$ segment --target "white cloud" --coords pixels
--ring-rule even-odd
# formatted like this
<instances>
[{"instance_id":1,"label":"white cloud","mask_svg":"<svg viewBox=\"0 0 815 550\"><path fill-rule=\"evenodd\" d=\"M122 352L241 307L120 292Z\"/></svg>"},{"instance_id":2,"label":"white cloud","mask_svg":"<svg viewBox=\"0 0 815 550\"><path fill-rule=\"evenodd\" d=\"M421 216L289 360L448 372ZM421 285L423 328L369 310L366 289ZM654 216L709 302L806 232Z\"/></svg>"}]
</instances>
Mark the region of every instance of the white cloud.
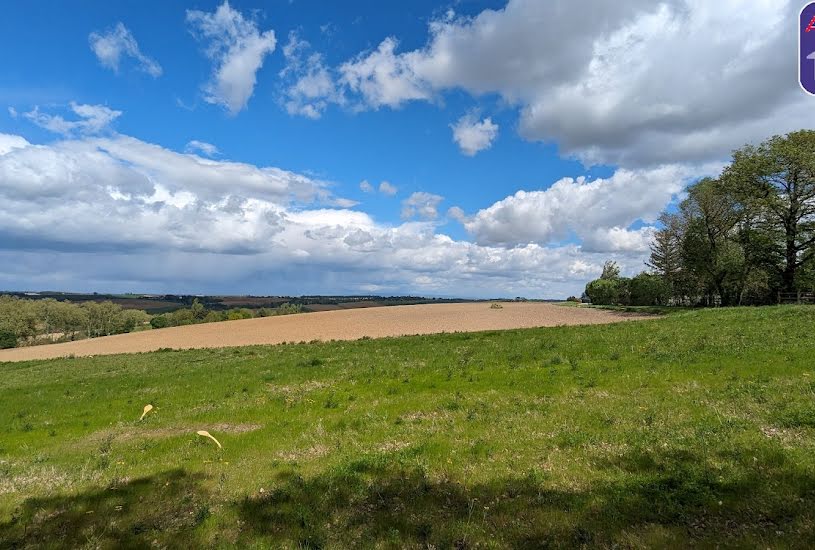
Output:
<instances>
[{"instance_id":1,"label":"white cloud","mask_svg":"<svg viewBox=\"0 0 815 550\"><path fill-rule=\"evenodd\" d=\"M3 155L15 149L23 148L29 146L29 142L20 136L0 133L0 155Z\"/></svg>"},{"instance_id":2,"label":"white cloud","mask_svg":"<svg viewBox=\"0 0 815 550\"><path fill-rule=\"evenodd\" d=\"M531 243L546 245L576 237L583 240L585 248L595 251L643 251L651 228L647 227L634 231L627 229L636 222L653 223L667 204L684 189L693 175L716 173L718 165L690 168L678 165L668 165L646 170L620 169L609 178L589 181L584 178L563 178L543 191L520 191L478 212L473 217L463 217L460 209L450 213L451 217L461 220L466 230L481 244L509 246Z\"/></svg>"},{"instance_id":3,"label":"white cloud","mask_svg":"<svg viewBox=\"0 0 815 550\"><path fill-rule=\"evenodd\" d=\"M0 288L43 288L157 292L357 293L375 290L384 294L421 293L466 296L503 296L561 297L579 292L587 280L598 275L606 258L617 259L628 273L641 269L643 253L620 247L618 252L592 252L572 244L557 246L528 244L511 248L455 240L437 232L437 222L409 221L393 227L378 222L366 213L353 210L351 202L331 195L325 183L278 168L212 160L177 152L127 136L64 140L45 145L35 145L18 136L0 134ZM441 197L419 192L406 201L411 217L436 218Z\"/></svg>"},{"instance_id":4,"label":"white cloud","mask_svg":"<svg viewBox=\"0 0 815 550\"><path fill-rule=\"evenodd\" d=\"M394 53L398 43L394 38L386 38L375 51L361 55L339 66L342 84L362 96L366 107L377 108L384 106L397 107L408 100L427 100L432 98L432 92L427 83L416 75L412 67L412 58L408 55L398 55Z\"/></svg>"},{"instance_id":5,"label":"white cloud","mask_svg":"<svg viewBox=\"0 0 815 550\"><path fill-rule=\"evenodd\" d=\"M415 192L402 202L402 211L401 215L403 219L409 219L415 217L427 220L432 220L438 218L438 206L445 199L441 196L425 192Z\"/></svg>"},{"instance_id":6,"label":"white cloud","mask_svg":"<svg viewBox=\"0 0 815 550\"><path fill-rule=\"evenodd\" d=\"M382 181L378 188L380 193L390 196L394 195L398 192L398 188L389 182L387 181Z\"/></svg>"},{"instance_id":7,"label":"white cloud","mask_svg":"<svg viewBox=\"0 0 815 550\"><path fill-rule=\"evenodd\" d=\"M111 124L121 115L121 111L114 110L102 105L90 105L71 102L70 107L71 111L80 118L76 120L66 120L63 116L43 113L36 106L32 111L23 113L23 116L35 124L52 132L67 136L77 134L96 134L108 129Z\"/></svg>"},{"instance_id":8,"label":"white cloud","mask_svg":"<svg viewBox=\"0 0 815 550\"><path fill-rule=\"evenodd\" d=\"M462 116L456 123L451 125L453 133L453 139L459 146L462 152L468 156L473 156L479 152L490 148L493 142L498 137L499 126L493 122L489 117L479 121L473 113Z\"/></svg>"},{"instance_id":9,"label":"white cloud","mask_svg":"<svg viewBox=\"0 0 815 550\"><path fill-rule=\"evenodd\" d=\"M374 191L374 187L366 180L363 180L360 184L359 186L362 191L366 193L371 193Z\"/></svg>"},{"instance_id":10,"label":"white cloud","mask_svg":"<svg viewBox=\"0 0 815 550\"><path fill-rule=\"evenodd\" d=\"M646 0L612 3L596 0L578 0L565 9L558 3L535 0L510 0L502 10L487 9L470 19L447 14L430 23L430 40L420 49L397 52L398 39L387 36L374 51L360 54L338 67L339 78L358 108L398 107L409 101L433 101L446 90L463 89L476 97L496 93L508 104L520 108L519 132L527 139L557 143L561 152L590 164L615 164L627 167L652 166L672 162L697 163L726 158L734 147L799 128L808 117L810 102L795 86L778 86L779 82L795 82L795 34L789 32L788 22L796 19L799 5L789 0L745 2L737 0L668 0L657 3Z\"/></svg>"},{"instance_id":11,"label":"white cloud","mask_svg":"<svg viewBox=\"0 0 815 550\"><path fill-rule=\"evenodd\" d=\"M219 151L215 145L205 142L197 140L190 140L186 146L185 151L189 153L200 153L206 156L211 157L218 155Z\"/></svg>"},{"instance_id":12,"label":"white cloud","mask_svg":"<svg viewBox=\"0 0 815 550\"><path fill-rule=\"evenodd\" d=\"M102 65L116 72L119 70L122 57L129 57L135 60L139 69L155 78L160 77L163 71L158 62L142 53L134 36L120 21L110 30L103 32L92 32L89 36L89 43L92 50Z\"/></svg>"},{"instance_id":13,"label":"white cloud","mask_svg":"<svg viewBox=\"0 0 815 550\"><path fill-rule=\"evenodd\" d=\"M271 30L261 33L255 21L246 18L225 0L213 13L191 10L187 11L187 21L200 39L209 42L205 53L214 62L212 79L204 86L205 98L207 102L223 106L232 116L245 108L254 91L257 72L262 67L265 56L274 51L276 44L275 32Z\"/></svg>"},{"instance_id":14,"label":"white cloud","mask_svg":"<svg viewBox=\"0 0 815 550\"><path fill-rule=\"evenodd\" d=\"M307 41L300 39L296 33L292 31L289 35L289 41L283 48L286 65L280 73L286 84L281 101L288 113L292 115L300 115L313 119L319 119L330 103L341 105L345 103L344 94L336 85L330 70L324 64L322 55L318 53L309 53L310 45Z\"/></svg>"},{"instance_id":15,"label":"white cloud","mask_svg":"<svg viewBox=\"0 0 815 550\"><path fill-rule=\"evenodd\" d=\"M14 119L16 119L18 117L18 113L16 109L12 106L9 106L7 109L10 117Z\"/></svg>"}]
</instances>

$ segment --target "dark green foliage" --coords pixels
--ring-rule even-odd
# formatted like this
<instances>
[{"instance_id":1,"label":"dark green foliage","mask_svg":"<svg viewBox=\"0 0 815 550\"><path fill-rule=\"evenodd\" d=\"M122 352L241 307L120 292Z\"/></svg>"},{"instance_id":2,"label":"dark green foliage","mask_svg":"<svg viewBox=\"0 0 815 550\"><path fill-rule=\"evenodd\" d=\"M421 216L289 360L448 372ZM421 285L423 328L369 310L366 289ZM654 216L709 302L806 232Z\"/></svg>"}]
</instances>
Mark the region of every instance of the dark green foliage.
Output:
<instances>
[{"instance_id":1,"label":"dark green foliage","mask_svg":"<svg viewBox=\"0 0 815 550\"><path fill-rule=\"evenodd\" d=\"M151 318L150 323L152 328L157 329L165 328L171 325L166 315L156 315Z\"/></svg>"},{"instance_id":2,"label":"dark green foliage","mask_svg":"<svg viewBox=\"0 0 815 550\"><path fill-rule=\"evenodd\" d=\"M629 281L628 285L630 297L630 305L639 306L644 306L663 305L667 304L671 296L671 288L668 282L663 278L657 275L645 273L641 273Z\"/></svg>"},{"instance_id":3,"label":"dark green foliage","mask_svg":"<svg viewBox=\"0 0 815 550\"><path fill-rule=\"evenodd\" d=\"M585 292L592 304L599 305L623 305L625 302L627 280L618 278L612 279L605 279L601 278L590 282L586 287Z\"/></svg>"},{"instance_id":4,"label":"dark green foliage","mask_svg":"<svg viewBox=\"0 0 815 550\"><path fill-rule=\"evenodd\" d=\"M13 348L17 346L17 337L12 331L5 329L0 329L0 349L6 349Z\"/></svg>"}]
</instances>

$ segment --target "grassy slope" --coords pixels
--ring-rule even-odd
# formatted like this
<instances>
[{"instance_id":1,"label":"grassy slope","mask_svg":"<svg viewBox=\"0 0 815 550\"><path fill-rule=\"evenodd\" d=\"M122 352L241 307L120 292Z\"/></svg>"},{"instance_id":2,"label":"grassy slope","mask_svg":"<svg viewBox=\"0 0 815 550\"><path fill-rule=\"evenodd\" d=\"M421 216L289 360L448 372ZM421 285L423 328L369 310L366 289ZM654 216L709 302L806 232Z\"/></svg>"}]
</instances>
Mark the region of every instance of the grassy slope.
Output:
<instances>
[{"instance_id":1,"label":"grassy slope","mask_svg":"<svg viewBox=\"0 0 815 550\"><path fill-rule=\"evenodd\" d=\"M815 538L815 308L793 307L684 312L651 322L271 347L173 352L0 365L0 546L61 541L72 546L167 545L399 546L522 547L591 545L658 546L715 545L808 546ZM223 452L193 433L208 428L224 445ZM143 423L135 422L147 402L157 408Z\"/></svg>"}]
</instances>

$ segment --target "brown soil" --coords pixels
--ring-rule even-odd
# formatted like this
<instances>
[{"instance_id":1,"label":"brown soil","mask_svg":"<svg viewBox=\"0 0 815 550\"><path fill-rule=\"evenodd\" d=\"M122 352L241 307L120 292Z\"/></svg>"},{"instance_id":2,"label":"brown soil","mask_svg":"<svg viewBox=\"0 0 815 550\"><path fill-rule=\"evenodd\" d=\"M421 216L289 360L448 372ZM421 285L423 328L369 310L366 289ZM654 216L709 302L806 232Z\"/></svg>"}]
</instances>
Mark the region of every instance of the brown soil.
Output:
<instances>
[{"instance_id":1,"label":"brown soil","mask_svg":"<svg viewBox=\"0 0 815 550\"><path fill-rule=\"evenodd\" d=\"M322 340L353 340L365 337L382 337L450 332L472 332L476 331L586 324L601 324L649 317L581 307L566 307L543 303L503 303L501 309L493 309L489 303L465 303L398 306L331 311L204 324L139 332L64 343L11 349L0 351L0 361L18 361L73 356L87 356L154 351L161 348L183 349L228 347Z\"/></svg>"}]
</instances>

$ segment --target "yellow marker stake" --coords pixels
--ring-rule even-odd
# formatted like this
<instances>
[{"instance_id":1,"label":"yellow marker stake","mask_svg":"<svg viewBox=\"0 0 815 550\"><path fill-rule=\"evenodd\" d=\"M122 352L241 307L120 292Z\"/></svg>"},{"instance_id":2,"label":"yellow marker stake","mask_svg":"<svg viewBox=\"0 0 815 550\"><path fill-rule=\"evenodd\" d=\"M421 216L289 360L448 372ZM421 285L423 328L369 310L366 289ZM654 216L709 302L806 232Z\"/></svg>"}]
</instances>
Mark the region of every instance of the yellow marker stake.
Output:
<instances>
[{"instance_id":1,"label":"yellow marker stake","mask_svg":"<svg viewBox=\"0 0 815 550\"><path fill-rule=\"evenodd\" d=\"M143 420L148 413L153 410L153 406L151 404L147 404L144 408L143 410L143 414L141 416L139 420Z\"/></svg>"},{"instance_id":2,"label":"yellow marker stake","mask_svg":"<svg viewBox=\"0 0 815 550\"><path fill-rule=\"evenodd\" d=\"M208 431L201 430L196 433L200 436L206 437L210 439L216 443L218 445L219 449L222 449L222 446L218 440L213 437Z\"/></svg>"}]
</instances>

